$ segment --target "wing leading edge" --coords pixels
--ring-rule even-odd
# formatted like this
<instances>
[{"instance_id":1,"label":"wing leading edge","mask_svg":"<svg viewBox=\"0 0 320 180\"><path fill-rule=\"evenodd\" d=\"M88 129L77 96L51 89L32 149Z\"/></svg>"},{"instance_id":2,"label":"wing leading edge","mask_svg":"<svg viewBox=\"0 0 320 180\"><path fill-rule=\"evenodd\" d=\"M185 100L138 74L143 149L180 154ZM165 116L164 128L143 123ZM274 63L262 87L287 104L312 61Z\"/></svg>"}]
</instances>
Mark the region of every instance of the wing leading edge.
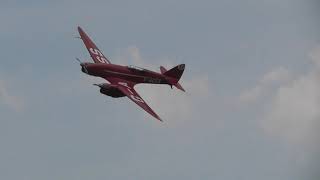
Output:
<instances>
[{"instance_id":1,"label":"wing leading edge","mask_svg":"<svg viewBox=\"0 0 320 180\"><path fill-rule=\"evenodd\" d=\"M157 119L161 121L163 120L147 105L147 104L134 89L133 87L135 84L130 82L119 80L121 81L113 81L112 83L117 85L120 91L123 93L130 99L135 103L142 108L151 115Z\"/></svg>"},{"instance_id":2,"label":"wing leading edge","mask_svg":"<svg viewBox=\"0 0 320 180\"><path fill-rule=\"evenodd\" d=\"M110 64L110 62L102 53L94 43L89 37L82 29L81 27L78 27L78 29L80 36L84 43L87 49L90 54L90 55L95 63L105 63Z\"/></svg>"}]
</instances>

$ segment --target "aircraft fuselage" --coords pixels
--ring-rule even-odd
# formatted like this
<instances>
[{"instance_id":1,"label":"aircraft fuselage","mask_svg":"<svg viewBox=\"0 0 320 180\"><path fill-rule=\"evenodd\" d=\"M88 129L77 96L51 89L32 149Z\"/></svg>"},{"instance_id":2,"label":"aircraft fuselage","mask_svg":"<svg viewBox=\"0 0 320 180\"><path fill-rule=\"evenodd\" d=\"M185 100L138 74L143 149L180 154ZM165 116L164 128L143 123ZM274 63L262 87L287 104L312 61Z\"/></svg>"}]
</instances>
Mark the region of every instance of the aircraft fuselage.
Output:
<instances>
[{"instance_id":1,"label":"aircraft fuselage","mask_svg":"<svg viewBox=\"0 0 320 180\"><path fill-rule=\"evenodd\" d=\"M138 69L134 67L126 66L111 64L102 64L86 63L82 63L82 71L87 74L90 75L100 77L105 79L110 78L115 78L122 79L136 83L140 83L159 84L169 84L168 78L171 78L163 75L159 73L144 69Z\"/></svg>"}]
</instances>

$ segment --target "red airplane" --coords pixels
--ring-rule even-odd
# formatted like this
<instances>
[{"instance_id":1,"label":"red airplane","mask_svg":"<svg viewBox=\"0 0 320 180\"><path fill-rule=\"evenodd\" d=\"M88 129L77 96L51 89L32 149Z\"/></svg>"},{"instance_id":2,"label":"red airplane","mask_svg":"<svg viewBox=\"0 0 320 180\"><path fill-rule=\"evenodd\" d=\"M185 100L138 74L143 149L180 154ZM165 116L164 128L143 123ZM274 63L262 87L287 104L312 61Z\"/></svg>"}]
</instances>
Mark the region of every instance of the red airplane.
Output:
<instances>
[{"instance_id":1,"label":"red airplane","mask_svg":"<svg viewBox=\"0 0 320 180\"><path fill-rule=\"evenodd\" d=\"M92 76L102 77L110 83L94 84L99 87L101 93L114 98L122 97L126 96L158 120L162 121L160 117L153 111L139 95L134 89L135 85L140 83L159 84L167 84L171 86L174 86L180 90L185 91L181 85L178 82L181 77L183 73L185 68L185 64L181 64L167 71L162 65L160 68L161 73L154 72L146 69L134 66L125 66L113 64L106 58L94 43L84 31L79 26L78 28L79 34L84 43L94 62L95 63L84 62L80 62L82 72Z\"/></svg>"}]
</instances>

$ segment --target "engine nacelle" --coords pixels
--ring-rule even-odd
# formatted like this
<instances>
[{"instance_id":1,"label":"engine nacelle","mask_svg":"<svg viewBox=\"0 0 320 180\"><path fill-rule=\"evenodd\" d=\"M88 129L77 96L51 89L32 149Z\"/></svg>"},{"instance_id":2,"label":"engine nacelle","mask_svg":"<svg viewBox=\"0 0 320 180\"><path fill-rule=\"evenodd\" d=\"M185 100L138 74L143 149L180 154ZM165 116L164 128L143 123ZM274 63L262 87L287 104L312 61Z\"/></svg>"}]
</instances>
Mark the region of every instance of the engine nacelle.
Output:
<instances>
[{"instance_id":1,"label":"engine nacelle","mask_svg":"<svg viewBox=\"0 0 320 180\"><path fill-rule=\"evenodd\" d=\"M97 85L100 87L100 93L102 93L102 94L116 98L123 97L126 95L122 93L117 87L117 86L105 83L106 84L101 84Z\"/></svg>"}]
</instances>

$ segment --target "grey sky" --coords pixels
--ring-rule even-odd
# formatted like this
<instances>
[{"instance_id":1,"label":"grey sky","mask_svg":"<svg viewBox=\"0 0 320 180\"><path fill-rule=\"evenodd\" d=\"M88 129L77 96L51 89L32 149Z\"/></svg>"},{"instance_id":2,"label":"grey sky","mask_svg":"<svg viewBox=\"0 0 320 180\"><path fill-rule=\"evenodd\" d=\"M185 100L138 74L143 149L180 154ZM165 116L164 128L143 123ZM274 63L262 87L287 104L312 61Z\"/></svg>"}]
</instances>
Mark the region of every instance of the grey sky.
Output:
<instances>
[{"instance_id":1,"label":"grey sky","mask_svg":"<svg viewBox=\"0 0 320 180\"><path fill-rule=\"evenodd\" d=\"M0 179L13 180L24 179L28 180L129 179L218 179L228 180L241 179L279 180L318 179L318 172L320 147L317 139L320 119L320 59L319 6L317 0L225 0L209 1L173 0L153 1L141 0L137 1L93 0L42 1L2 0L0 4L0 63ZM104 80L88 77L80 72L80 68L74 58L90 59L81 41L73 38L77 33L76 28L81 25L113 63L142 65L157 71L160 65L170 66L186 62L186 70L181 82L189 92L185 94L165 86L138 85L137 90L165 121L162 125L126 99L113 99L102 95L90 84Z\"/></svg>"}]
</instances>

